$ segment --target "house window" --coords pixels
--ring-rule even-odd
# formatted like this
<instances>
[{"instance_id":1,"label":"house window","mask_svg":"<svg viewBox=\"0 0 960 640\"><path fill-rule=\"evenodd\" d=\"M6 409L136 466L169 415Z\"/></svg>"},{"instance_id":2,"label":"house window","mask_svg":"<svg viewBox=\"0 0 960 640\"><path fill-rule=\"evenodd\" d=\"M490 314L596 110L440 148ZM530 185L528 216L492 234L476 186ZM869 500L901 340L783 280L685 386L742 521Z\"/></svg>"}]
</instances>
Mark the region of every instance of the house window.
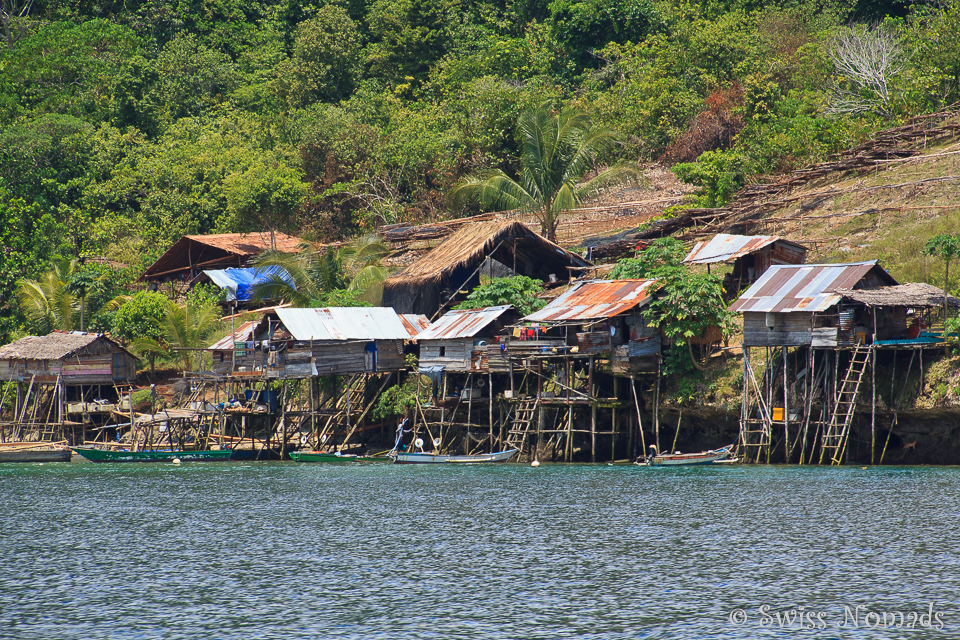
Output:
<instances>
[{"instance_id":1,"label":"house window","mask_svg":"<svg viewBox=\"0 0 960 640\"><path fill-rule=\"evenodd\" d=\"M445 355L445 348L446 347L443 346L439 347L439 355L440 357L444 357Z\"/></svg>"}]
</instances>

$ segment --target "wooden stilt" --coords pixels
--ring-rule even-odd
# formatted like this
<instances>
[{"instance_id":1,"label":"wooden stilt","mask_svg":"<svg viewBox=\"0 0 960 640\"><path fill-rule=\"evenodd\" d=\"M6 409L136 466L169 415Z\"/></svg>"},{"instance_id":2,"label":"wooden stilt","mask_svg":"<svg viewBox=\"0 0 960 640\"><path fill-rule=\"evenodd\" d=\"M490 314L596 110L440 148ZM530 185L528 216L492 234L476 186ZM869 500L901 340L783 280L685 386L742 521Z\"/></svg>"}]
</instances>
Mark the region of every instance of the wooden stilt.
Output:
<instances>
[{"instance_id":1,"label":"wooden stilt","mask_svg":"<svg viewBox=\"0 0 960 640\"><path fill-rule=\"evenodd\" d=\"M784 442L785 464L789 464L790 460L789 433L789 413L788 390L788 346L781 347L783 363L783 393L784 405L783 409L784 413Z\"/></svg>"},{"instance_id":2,"label":"wooden stilt","mask_svg":"<svg viewBox=\"0 0 960 640\"><path fill-rule=\"evenodd\" d=\"M641 454L646 455L645 437L643 431L641 413L639 405L638 396L636 389L636 383L635 379L631 377L631 387L637 419L637 426L640 436L642 449ZM630 454L633 455L633 451L631 450Z\"/></svg>"},{"instance_id":3,"label":"wooden stilt","mask_svg":"<svg viewBox=\"0 0 960 640\"><path fill-rule=\"evenodd\" d=\"M615 404L611 410L611 462L616 462L616 457L615 450L618 433L617 414L617 409ZM619 402L619 376L614 375L613 379L614 397Z\"/></svg>"},{"instance_id":4,"label":"wooden stilt","mask_svg":"<svg viewBox=\"0 0 960 640\"><path fill-rule=\"evenodd\" d=\"M493 409L493 402L494 390L492 373L488 373L488 413L489 435L489 450L492 454L494 451L494 435L493 430L494 426Z\"/></svg>"},{"instance_id":5,"label":"wooden stilt","mask_svg":"<svg viewBox=\"0 0 960 640\"><path fill-rule=\"evenodd\" d=\"M657 373L654 394L654 417L653 415L654 427L655 442L657 449L657 453L661 452L660 445L659 422L659 406L660 384L662 368L662 358L658 354Z\"/></svg>"}]
</instances>

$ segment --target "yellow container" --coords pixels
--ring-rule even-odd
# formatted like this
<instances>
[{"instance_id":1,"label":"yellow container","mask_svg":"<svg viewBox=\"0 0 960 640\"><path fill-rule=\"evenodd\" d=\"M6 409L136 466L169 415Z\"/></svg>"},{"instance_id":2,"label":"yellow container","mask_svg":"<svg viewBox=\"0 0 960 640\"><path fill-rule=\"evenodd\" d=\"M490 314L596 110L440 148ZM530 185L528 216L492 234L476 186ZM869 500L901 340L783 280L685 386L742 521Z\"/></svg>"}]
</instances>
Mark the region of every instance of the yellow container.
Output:
<instances>
[{"instance_id":1,"label":"yellow container","mask_svg":"<svg viewBox=\"0 0 960 640\"><path fill-rule=\"evenodd\" d=\"M784 409L781 407L773 407L772 410L772 421L784 421Z\"/></svg>"}]
</instances>

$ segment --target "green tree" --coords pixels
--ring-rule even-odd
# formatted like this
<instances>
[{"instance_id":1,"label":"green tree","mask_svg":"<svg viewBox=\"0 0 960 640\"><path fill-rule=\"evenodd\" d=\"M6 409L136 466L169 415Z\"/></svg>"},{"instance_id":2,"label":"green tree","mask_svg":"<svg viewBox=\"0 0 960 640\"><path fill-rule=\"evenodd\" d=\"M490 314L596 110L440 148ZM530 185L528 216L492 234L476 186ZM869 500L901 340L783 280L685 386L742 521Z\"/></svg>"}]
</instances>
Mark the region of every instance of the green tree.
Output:
<instances>
[{"instance_id":1,"label":"green tree","mask_svg":"<svg viewBox=\"0 0 960 640\"><path fill-rule=\"evenodd\" d=\"M162 339L164 334L161 328L161 323L165 315L168 300L163 294L141 290L121 306L113 316L111 328L114 335L119 337L129 343L139 338L146 338L158 341ZM148 352L151 375L154 373L156 352Z\"/></svg>"},{"instance_id":2,"label":"green tree","mask_svg":"<svg viewBox=\"0 0 960 640\"><path fill-rule=\"evenodd\" d=\"M571 108L564 108L554 115L548 102L537 107L524 112L518 120L517 134L521 141L520 174L518 182L499 169L484 175L466 177L450 192L450 202L456 206L476 201L484 208L495 210L520 210L533 212L541 224L541 233L552 241L556 241L556 232L561 214L577 206L585 196L609 185L638 179L640 174L636 165L618 164L603 171L583 185L578 184L588 170L594 167L600 157L611 152L619 137L613 130L593 123L587 114Z\"/></svg>"},{"instance_id":3,"label":"green tree","mask_svg":"<svg viewBox=\"0 0 960 640\"><path fill-rule=\"evenodd\" d=\"M669 237L654 240L635 258L621 259L612 271L610 277L614 279L653 279L664 273L671 274L674 269L681 267L686 251L682 242L674 238Z\"/></svg>"},{"instance_id":4,"label":"green tree","mask_svg":"<svg viewBox=\"0 0 960 640\"><path fill-rule=\"evenodd\" d=\"M261 162L254 165L242 173L236 173L229 176L224 180L227 204L233 220L232 227L238 231L257 231L267 228L271 234L271 248L276 249L275 231L285 231L291 228L294 216L307 196L308 186L304 183L300 172L279 162L267 163Z\"/></svg>"},{"instance_id":5,"label":"green tree","mask_svg":"<svg viewBox=\"0 0 960 640\"><path fill-rule=\"evenodd\" d=\"M582 64L589 63L591 54L611 42L621 43L642 41L649 32L658 27L662 21L653 4L647 0L555 0L549 4L550 15L549 24L557 40Z\"/></svg>"},{"instance_id":6,"label":"green tree","mask_svg":"<svg viewBox=\"0 0 960 640\"><path fill-rule=\"evenodd\" d=\"M239 83L240 78L232 61L226 54L206 47L190 34L184 34L167 43L157 58L156 63L157 82L155 87L156 97L171 120L184 117L201 115L227 98L229 94Z\"/></svg>"},{"instance_id":7,"label":"green tree","mask_svg":"<svg viewBox=\"0 0 960 640\"><path fill-rule=\"evenodd\" d=\"M349 96L360 68L361 39L356 25L344 8L331 4L319 9L315 17L298 24L291 58L280 65L275 83L278 91L284 96L292 107L305 106L317 101L337 101Z\"/></svg>"},{"instance_id":8,"label":"green tree","mask_svg":"<svg viewBox=\"0 0 960 640\"><path fill-rule=\"evenodd\" d=\"M960 256L960 235L944 234L939 234L929 239L925 245L923 251L925 255L938 257L944 260L945 266L944 289L944 318L947 318L948 304L949 268L951 260Z\"/></svg>"},{"instance_id":9,"label":"green tree","mask_svg":"<svg viewBox=\"0 0 960 640\"><path fill-rule=\"evenodd\" d=\"M456 309L475 309L493 306L512 305L524 316L532 313L545 306L546 302L535 296L543 290L543 283L538 280L524 276L515 276L504 278L493 278L487 283L476 287L467 297L464 301L454 307Z\"/></svg>"},{"instance_id":10,"label":"green tree","mask_svg":"<svg viewBox=\"0 0 960 640\"><path fill-rule=\"evenodd\" d=\"M219 327L220 311L217 304L209 301L195 303L188 299L184 305L179 305L171 300L166 300L162 318L154 321L160 335L159 339L145 336L136 338L131 345L134 352L139 354L177 356L184 371L191 371L195 365L199 363L202 354L199 350L209 346L209 338Z\"/></svg>"}]
</instances>

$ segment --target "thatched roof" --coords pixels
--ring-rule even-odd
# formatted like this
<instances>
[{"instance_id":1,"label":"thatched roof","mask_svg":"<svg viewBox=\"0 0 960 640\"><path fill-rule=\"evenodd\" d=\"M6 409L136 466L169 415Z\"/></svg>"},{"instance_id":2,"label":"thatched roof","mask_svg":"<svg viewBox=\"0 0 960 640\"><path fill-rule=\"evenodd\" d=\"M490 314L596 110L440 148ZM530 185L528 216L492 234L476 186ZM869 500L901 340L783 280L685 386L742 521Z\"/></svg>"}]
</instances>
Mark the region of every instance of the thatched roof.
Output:
<instances>
[{"instance_id":1,"label":"thatched roof","mask_svg":"<svg viewBox=\"0 0 960 640\"><path fill-rule=\"evenodd\" d=\"M587 267L589 262L549 241L517 221L490 221L468 225L454 233L429 253L384 282L383 306L392 306L400 313L422 313L430 316L441 306L440 289L449 288L454 291L475 286L477 278L476 270L486 258L490 257L512 268L515 263L517 273L545 280L552 274L560 281L568 280L567 267Z\"/></svg>"},{"instance_id":2,"label":"thatched roof","mask_svg":"<svg viewBox=\"0 0 960 640\"><path fill-rule=\"evenodd\" d=\"M79 332L54 332L44 336L28 336L0 348L0 360L59 360L68 357L100 340L104 340L113 344L120 349L128 351L104 334Z\"/></svg>"},{"instance_id":3,"label":"thatched roof","mask_svg":"<svg viewBox=\"0 0 960 640\"><path fill-rule=\"evenodd\" d=\"M843 296L860 303L873 307L893 306L904 307L942 307L944 303L944 293L942 289L926 283L908 283L903 285L889 286L872 289L837 291ZM948 306L955 309L960 307L960 300L952 296L947 296Z\"/></svg>"}]
</instances>

